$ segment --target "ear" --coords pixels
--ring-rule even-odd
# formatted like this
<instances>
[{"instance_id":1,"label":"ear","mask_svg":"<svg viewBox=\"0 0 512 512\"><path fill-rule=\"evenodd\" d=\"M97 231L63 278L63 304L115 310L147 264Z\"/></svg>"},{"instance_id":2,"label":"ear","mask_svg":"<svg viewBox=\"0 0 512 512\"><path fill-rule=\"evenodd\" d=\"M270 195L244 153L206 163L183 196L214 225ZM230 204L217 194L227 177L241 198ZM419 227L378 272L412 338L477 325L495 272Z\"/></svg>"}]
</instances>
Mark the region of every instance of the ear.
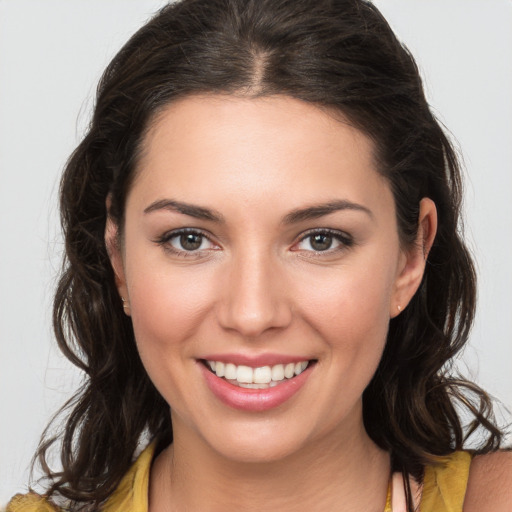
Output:
<instances>
[{"instance_id":1,"label":"ear","mask_svg":"<svg viewBox=\"0 0 512 512\"><path fill-rule=\"evenodd\" d=\"M130 316L130 307L127 287L126 282L122 255L122 251L119 234L119 229L117 224L112 218L110 214L111 198L109 194L106 201L106 206L107 216L105 230L105 243L108 256L115 275L115 282L118 292L123 303L123 308L126 315Z\"/></svg>"},{"instance_id":2,"label":"ear","mask_svg":"<svg viewBox=\"0 0 512 512\"><path fill-rule=\"evenodd\" d=\"M390 317L393 318L399 314L407 305L421 284L429 252L433 244L437 229L437 212L435 204L430 198L423 198L420 203L417 238L414 244L409 248L404 249L401 256L392 299L390 305Z\"/></svg>"}]
</instances>

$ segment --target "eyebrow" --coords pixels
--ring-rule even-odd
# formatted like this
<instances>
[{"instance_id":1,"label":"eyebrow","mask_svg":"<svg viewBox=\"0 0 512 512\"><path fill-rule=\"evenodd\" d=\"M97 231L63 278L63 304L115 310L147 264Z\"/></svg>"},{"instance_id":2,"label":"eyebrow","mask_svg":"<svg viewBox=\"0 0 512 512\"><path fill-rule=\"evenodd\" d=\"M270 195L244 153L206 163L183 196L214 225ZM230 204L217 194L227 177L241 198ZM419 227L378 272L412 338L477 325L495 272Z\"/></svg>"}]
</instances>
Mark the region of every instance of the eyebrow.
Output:
<instances>
[{"instance_id":1,"label":"eyebrow","mask_svg":"<svg viewBox=\"0 0 512 512\"><path fill-rule=\"evenodd\" d=\"M224 223L224 217L219 213L213 210L195 205L174 200L168 199L162 199L154 202L144 209L144 214L146 214L161 210L173 211L199 219L221 223Z\"/></svg>"},{"instance_id":2,"label":"eyebrow","mask_svg":"<svg viewBox=\"0 0 512 512\"><path fill-rule=\"evenodd\" d=\"M373 213L369 209L362 205L346 200L337 200L333 201L295 210L286 215L283 220L283 224L291 224L308 220L316 219L335 212L346 210L359 211L367 214L370 218L374 218Z\"/></svg>"},{"instance_id":3,"label":"eyebrow","mask_svg":"<svg viewBox=\"0 0 512 512\"><path fill-rule=\"evenodd\" d=\"M319 218L332 213L345 210L360 211L367 214L370 218L374 218L373 213L366 207L356 203L345 200L337 200L308 207L294 210L287 214L283 219L283 224L291 224ZM144 209L144 214L162 210L174 211L185 215L204 220L221 223L225 223L224 217L218 212L214 210L199 206L170 199L162 199L154 202Z\"/></svg>"}]
</instances>

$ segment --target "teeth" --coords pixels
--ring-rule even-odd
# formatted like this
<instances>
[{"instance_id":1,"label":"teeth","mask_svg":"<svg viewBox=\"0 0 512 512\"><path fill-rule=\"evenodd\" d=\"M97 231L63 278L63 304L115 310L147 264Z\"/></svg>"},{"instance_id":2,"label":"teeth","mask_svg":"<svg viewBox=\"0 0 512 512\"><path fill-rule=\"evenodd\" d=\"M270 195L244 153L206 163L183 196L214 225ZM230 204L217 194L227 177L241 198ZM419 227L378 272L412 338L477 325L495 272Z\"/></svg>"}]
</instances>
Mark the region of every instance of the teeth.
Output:
<instances>
[{"instance_id":1,"label":"teeth","mask_svg":"<svg viewBox=\"0 0 512 512\"><path fill-rule=\"evenodd\" d=\"M241 382L238 383L239 387L241 387L251 389L265 389L269 387L268 384L262 383L239 383Z\"/></svg>"},{"instance_id":2,"label":"teeth","mask_svg":"<svg viewBox=\"0 0 512 512\"><path fill-rule=\"evenodd\" d=\"M225 372L224 377L227 379L232 380L236 380L237 374L237 367L233 364L228 362L225 366Z\"/></svg>"},{"instance_id":3,"label":"teeth","mask_svg":"<svg viewBox=\"0 0 512 512\"><path fill-rule=\"evenodd\" d=\"M281 363L277 365L273 366L271 370L272 380L275 381L280 381L284 379L284 367Z\"/></svg>"},{"instance_id":4,"label":"teeth","mask_svg":"<svg viewBox=\"0 0 512 512\"><path fill-rule=\"evenodd\" d=\"M253 372L253 382L257 384L268 384L273 380L272 375L272 371L270 366L255 368ZM217 375L218 377L218 373L216 371Z\"/></svg>"},{"instance_id":5,"label":"teeth","mask_svg":"<svg viewBox=\"0 0 512 512\"><path fill-rule=\"evenodd\" d=\"M236 374L236 380L240 383L253 383L253 369L247 366L245 366L241 365L237 367Z\"/></svg>"},{"instance_id":6,"label":"teeth","mask_svg":"<svg viewBox=\"0 0 512 512\"><path fill-rule=\"evenodd\" d=\"M216 362L214 371L218 377L223 377L225 374L225 364L222 362Z\"/></svg>"},{"instance_id":7,"label":"teeth","mask_svg":"<svg viewBox=\"0 0 512 512\"><path fill-rule=\"evenodd\" d=\"M265 389L276 385L285 379L289 379L300 374L307 368L309 361L304 361L296 363L280 364L255 368L243 365L238 366L231 363L226 363L218 361L208 360L207 363L211 370L219 377L223 377L227 380L232 381L242 387L256 389Z\"/></svg>"},{"instance_id":8,"label":"teeth","mask_svg":"<svg viewBox=\"0 0 512 512\"><path fill-rule=\"evenodd\" d=\"M304 371L304 370L307 366L308 362L303 361L305 362L296 363L295 366L294 371L295 375L298 375Z\"/></svg>"},{"instance_id":9,"label":"teeth","mask_svg":"<svg viewBox=\"0 0 512 512\"><path fill-rule=\"evenodd\" d=\"M286 365L284 371L284 376L287 378L291 378L294 376L295 372L295 365L294 363L290 363Z\"/></svg>"}]
</instances>

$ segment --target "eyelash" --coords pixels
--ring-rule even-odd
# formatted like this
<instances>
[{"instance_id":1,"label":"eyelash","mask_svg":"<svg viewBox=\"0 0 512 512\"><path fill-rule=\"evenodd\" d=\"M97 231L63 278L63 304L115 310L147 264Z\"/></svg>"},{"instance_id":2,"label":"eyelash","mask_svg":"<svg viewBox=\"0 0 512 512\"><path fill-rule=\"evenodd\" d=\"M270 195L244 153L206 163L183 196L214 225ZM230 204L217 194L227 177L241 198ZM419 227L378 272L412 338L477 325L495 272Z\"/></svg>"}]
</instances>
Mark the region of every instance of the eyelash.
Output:
<instances>
[{"instance_id":1,"label":"eyelash","mask_svg":"<svg viewBox=\"0 0 512 512\"><path fill-rule=\"evenodd\" d=\"M309 238L311 240L316 235L327 235L340 244L338 247L332 248L330 247L324 250L305 250L304 252L312 252L316 257L320 257L324 254L331 254L346 250L352 247L355 243L353 237L346 233L341 231L325 228L319 228L317 229L310 230L303 234L299 240L294 246L296 246ZM294 249L297 251L302 251L302 249Z\"/></svg>"},{"instance_id":2,"label":"eyelash","mask_svg":"<svg viewBox=\"0 0 512 512\"><path fill-rule=\"evenodd\" d=\"M344 232L326 228L318 228L305 232L293 246L295 247L308 239L316 235L326 235L339 243L339 247L332 248L330 247L324 250L317 250L291 249L294 251L309 252L315 255L315 257L320 257L324 254L330 254L335 253L349 249L354 245L354 239L348 234ZM192 250L178 249L169 243L174 239L186 235L195 235L201 238L201 246L204 240L206 240L214 245L209 236L200 230L192 228L185 228L174 231L167 232L154 241L161 246L167 251L177 256L185 258L196 258L203 254L205 250L212 250L210 249L198 249Z\"/></svg>"},{"instance_id":3,"label":"eyelash","mask_svg":"<svg viewBox=\"0 0 512 512\"><path fill-rule=\"evenodd\" d=\"M185 258L196 258L203 254L205 249L188 250L184 249L178 249L171 245L171 241L185 235L195 235L201 238L201 246L204 240L206 240L214 245L209 236L200 230L192 228L184 228L163 234L162 236L155 240L155 242L166 250L174 255Z\"/></svg>"}]
</instances>

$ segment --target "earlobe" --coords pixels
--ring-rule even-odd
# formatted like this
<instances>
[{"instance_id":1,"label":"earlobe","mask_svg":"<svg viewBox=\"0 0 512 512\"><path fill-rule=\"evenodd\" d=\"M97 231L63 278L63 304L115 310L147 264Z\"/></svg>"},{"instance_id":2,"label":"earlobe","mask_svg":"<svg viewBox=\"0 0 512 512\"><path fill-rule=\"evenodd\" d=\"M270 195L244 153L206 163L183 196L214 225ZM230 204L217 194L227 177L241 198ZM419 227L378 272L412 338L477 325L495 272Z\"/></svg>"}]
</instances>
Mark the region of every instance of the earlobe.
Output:
<instances>
[{"instance_id":1,"label":"earlobe","mask_svg":"<svg viewBox=\"0 0 512 512\"><path fill-rule=\"evenodd\" d=\"M418 229L416 241L409 249L403 251L397 278L395 282L395 288L392 300L390 306L390 317L393 318L403 311L421 284L429 252L433 244L437 229L437 212L435 204L430 198L423 198L420 203L420 208L418 220Z\"/></svg>"},{"instance_id":2,"label":"earlobe","mask_svg":"<svg viewBox=\"0 0 512 512\"><path fill-rule=\"evenodd\" d=\"M115 275L115 282L118 292L123 303L123 309L126 314L130 316L130 307L128 297L125 275L121 249L120 245L118 225L116 223L109 214L110 200L108 196L106 205L107 211L107 217L105 229L105 243L108 256Z\"/></svg>"}]
</instances>

